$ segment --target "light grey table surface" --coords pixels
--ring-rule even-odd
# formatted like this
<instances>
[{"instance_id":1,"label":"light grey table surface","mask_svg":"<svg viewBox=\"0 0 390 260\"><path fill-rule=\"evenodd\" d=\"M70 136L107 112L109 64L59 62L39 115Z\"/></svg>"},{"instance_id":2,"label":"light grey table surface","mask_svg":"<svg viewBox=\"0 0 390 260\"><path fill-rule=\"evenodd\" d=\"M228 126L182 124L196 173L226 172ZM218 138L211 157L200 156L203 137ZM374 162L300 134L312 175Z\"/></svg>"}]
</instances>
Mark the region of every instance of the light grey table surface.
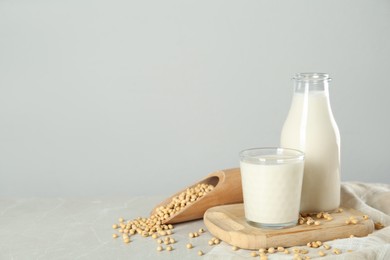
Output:
<instances>
[{"instance_id":1,"label":"light grey table surface","mask_svg":"<svg viewBox=\"0 0 390 260\"><path fill-rule=\"evenodd\" d=\"M207 232L195 239L190 239L187 233L196 231L200 228L205 228L202 220L174 225L174 232L171 237L175 238L178 242L173 245L174 250L170 252L166 251L160 252L156 251L157 243L152 237L145 238L138 235L133 237L130 244L124 244L121 238L112 239L113 229L111 224L118 223L118 218L133 219L141 216L146 218L154 205L161 201L163 197L132 197L134 198L74 199L59 198L53 199L32 198L20 199L0 199L0 259L111 259L199 259L197 253L200 249L206 253L202 259L224 257L219 253L210 253L218 247L225 248L226 252L231 251L230 246L223 244L212 247L207 244L212 235ZM185 247L190 241L195 247L189 250Z\"/></svg>"},{"instance_id":2,"label":"light grey table surface","mask_svg":"<svg viewBox=\"0 0 390 260\"><path fill-rule=\"evenodd\" d=\"M112 226L121 216L127 220L139 217L147 217L152 208L166 197L144 197L127 198L93 198L89 199L73 198L50 198L0 199L0 260L90 259L260 259L250 256L251 251L241 249L237 251L233 251L230 245L223 242L215 246L209 246L208 242L212 236L208 231L197 238L192 239L188 237L188 232L194 232L205 226L202 220L194 221L175 225L172 236L178 242L173 245L174 250L170 252L166 251L160 252L156 250L158 243L151 237L132 236L130 244L124 244L121 238L113 239L114 230ZM343 255L335 256L329 251L326 257L320 259L390 259L390 221L388 199L390 195L390 185L384 185L351 184L343 184L342 192L343 206L356 208L372 216L374 220L382 222L387 227L363 238L351 238L329 241L330 246L343 250ZM293 259L293 255L278 254L269 255L269 259ZM309 252L310 259L319 258L317 252L311 248L305 247ZM185 247L190 241L195 247L190 250ZM206 254L201 257L197 255L198 250L202 250ZM362 198L367 202L364 204Z\"/></svg>"}]
</instances>

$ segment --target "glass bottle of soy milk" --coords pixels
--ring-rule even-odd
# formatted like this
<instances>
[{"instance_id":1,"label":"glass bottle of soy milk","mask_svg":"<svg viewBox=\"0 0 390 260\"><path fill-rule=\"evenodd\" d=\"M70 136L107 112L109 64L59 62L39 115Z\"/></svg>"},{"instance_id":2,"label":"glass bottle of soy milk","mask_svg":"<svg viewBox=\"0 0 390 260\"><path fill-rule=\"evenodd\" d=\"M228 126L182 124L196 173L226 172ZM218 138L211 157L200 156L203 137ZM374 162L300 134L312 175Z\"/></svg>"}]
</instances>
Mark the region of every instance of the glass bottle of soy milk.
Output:
<instances>
[{"instance_id":1,"label":"glass bottle of soy milk","mask_svg":"<svg viewBox=\"0 0 390 260\"><path fill-rule=\"evenodd\" d=\"M340 201L340 136L338 128L333 116L329 100L329 85L330 79L328 74L320 73L297 73L293 79L294 83L294 91L291 106L286 120L282 129L281 138L281 147L298 149L305 153L304 174L301 198L301 204L300 208L301 212L312 212L329 211L339 207Z\"/></svg>"}]
</instances>

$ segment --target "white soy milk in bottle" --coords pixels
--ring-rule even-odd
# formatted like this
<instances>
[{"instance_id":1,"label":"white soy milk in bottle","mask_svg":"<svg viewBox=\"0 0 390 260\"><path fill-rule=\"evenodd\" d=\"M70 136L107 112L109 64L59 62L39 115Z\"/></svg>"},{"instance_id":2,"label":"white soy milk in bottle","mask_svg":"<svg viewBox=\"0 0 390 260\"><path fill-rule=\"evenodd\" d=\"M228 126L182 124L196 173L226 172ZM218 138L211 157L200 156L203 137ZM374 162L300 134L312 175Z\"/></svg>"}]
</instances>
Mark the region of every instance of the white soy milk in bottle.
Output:
<instances>
[{"instance_id":1,"label":"white soy milk in bottle","mask_svg":"<svg viewBox=\"0 0 390 260\"><path fill-rule=\"evenodd\" d=\"M340 134L332 113L329 100L329 90L328 90L330 78L327 74L319 73L300 73L295 75L294 80L294 92L291 107L281 133L281 146L287 148L293 148L301 150L305 153L304 173L301 198L301 204L300 208L301 212L312 212L329 211L339 207L340 201Z\"/></svg>"}]
</instances>

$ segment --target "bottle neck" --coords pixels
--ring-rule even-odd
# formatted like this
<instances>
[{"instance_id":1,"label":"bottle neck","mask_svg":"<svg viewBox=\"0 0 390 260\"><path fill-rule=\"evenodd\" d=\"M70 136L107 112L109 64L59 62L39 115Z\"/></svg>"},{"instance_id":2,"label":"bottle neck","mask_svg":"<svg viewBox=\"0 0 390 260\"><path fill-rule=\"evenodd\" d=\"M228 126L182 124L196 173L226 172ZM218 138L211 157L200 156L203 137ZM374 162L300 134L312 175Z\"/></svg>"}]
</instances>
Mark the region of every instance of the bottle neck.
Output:
<instances>
[{"instance_id":1,"label":"bottle neck","mask_svg":"<svg viewBox=\"0 0 390 260\"><path fill-rule=\"evenodd\" d=\"M328 96L329 92L329 83L330 79L328 74L320 73L299 73L295 75L293 79L294 83L294 93L301 94L320 93L324 94Z\"/></svg>"}]
</instances>

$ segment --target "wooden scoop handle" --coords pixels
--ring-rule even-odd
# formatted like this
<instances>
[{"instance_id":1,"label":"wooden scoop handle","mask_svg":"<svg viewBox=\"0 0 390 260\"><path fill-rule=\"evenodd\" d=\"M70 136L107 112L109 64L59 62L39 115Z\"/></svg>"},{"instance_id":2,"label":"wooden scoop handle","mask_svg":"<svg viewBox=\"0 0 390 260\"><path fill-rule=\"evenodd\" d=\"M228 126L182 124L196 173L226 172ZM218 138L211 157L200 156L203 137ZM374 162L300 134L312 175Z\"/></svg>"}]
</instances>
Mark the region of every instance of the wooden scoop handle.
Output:
<instances>
[{"instance_id":1,"label":"wooden scoop handle","mask_svg":"<svg viewBox=\"0 0 390 260\"><path fill-rule=\"evenodd\" d=\"M243 202L240 168L234 168L233 169L229 169L217 171L210 174L205 178L191 186L187 188L193 187L200 183L211 184L215 187L214 189L190 205L189 205L163 222L166 223L178 223L202 218L206 210L212 207L216 206ZM175 197L187 189L186 188L181 191L168 198L156 206L151 213L153 215L158 207L166 205Z\"/></svg>"}]
</instances>

